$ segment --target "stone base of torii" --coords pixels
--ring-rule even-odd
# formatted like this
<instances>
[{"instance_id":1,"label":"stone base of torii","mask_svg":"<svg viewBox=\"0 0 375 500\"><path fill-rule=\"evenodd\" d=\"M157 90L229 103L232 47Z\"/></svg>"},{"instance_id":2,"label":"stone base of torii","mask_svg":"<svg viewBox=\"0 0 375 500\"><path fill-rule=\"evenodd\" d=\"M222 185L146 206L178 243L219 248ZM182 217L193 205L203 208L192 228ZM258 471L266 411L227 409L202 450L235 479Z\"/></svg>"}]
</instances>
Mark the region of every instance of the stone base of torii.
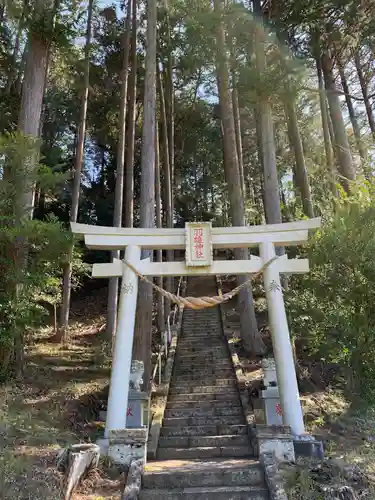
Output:
<instances>
[{"instance_id":1,"label":"stone base of torii","mask_svg":"<svg viewBox=\"0 0 375 500\"><path fill-rule=\"evenodd\" d=\"M275 260L277 246L299 245L308 239L308 230L319 228L320 218L289 223L246 227L212 228L210 223L187 223L185 229L148 229L103 227L71 223L73 233L84 235L86 245L92 249L117 250L125 249L125 259L107 264L94 264L92 277L122 277L116 334L114 346L110 386L107 409L105 432L101 445L116 462L126 463L135 458L144 458L147 439L147 428L127 429L127 415L130 377L142 378L141 369L131 371L133 342L139 275L152 277L156 276L234 275L250 275L258 272L264 268L263 278L268 308L268 315L272 339L283 424L290 427L294 436L304 436L305 432L292 348L279 273L308 273L309 267L307 259L289 259L285 256ZM152 262L148 259L141 260L141 248L148 249L185 249L186 262ZM260 257L253 257L246 261L213 261L213 249L249 248L258 247ZM142 366L135 359L132 366Z\"/></svg>"}]
</instances>

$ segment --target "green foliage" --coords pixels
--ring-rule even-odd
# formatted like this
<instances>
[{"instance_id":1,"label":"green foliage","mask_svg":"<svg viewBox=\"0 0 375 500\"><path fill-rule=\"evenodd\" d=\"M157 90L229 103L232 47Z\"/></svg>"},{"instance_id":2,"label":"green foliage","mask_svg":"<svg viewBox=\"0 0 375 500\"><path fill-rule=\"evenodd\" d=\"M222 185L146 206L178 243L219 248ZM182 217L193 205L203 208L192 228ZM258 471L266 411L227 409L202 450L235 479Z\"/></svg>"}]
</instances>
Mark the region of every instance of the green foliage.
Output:
<instances>
[{"instance_id":1,"label":"green foliage","mask_svg":"<svg viewBox=\"0 0 375 500\"><path fill-rule=\"evenodd\" d=\"M57 176L45 166L32 170L33 163L30 159L35 157L36 143L30 138L15 134L0 138L0 165L2 172L0 183L0 319L0 379L4 379L9 373L9 366L14 355L15 345L19 345L25 333L40 322L46 310L37 301L58 302L61 287L62 267L71 244L71 236L56 218L50 217L43 221L30 219L30 213L26 204L27 194L39 181L47 194L49 189L54 189L57 183L61 181L61 176Z\"/></svg>"},{"instance_id":2,"label":"green foliage","mask_svg":"<svg viewBox=\"0 0 375 500\"><path fill-rule=\"evenodd\" d=\"M371 401L375 401L375 318L372 310L375 300L375 204L363 203L363 194L359 193L362 203L355 200L337 208L337 213L328 220L307 249L311 267L310 273L302 278L297 279L289 292L287 301L293 333L302 341L307 351L319 355L323 361L338 363L342 365L349 380L348 388L350 392Z\"/></svg>"}]
</instances>

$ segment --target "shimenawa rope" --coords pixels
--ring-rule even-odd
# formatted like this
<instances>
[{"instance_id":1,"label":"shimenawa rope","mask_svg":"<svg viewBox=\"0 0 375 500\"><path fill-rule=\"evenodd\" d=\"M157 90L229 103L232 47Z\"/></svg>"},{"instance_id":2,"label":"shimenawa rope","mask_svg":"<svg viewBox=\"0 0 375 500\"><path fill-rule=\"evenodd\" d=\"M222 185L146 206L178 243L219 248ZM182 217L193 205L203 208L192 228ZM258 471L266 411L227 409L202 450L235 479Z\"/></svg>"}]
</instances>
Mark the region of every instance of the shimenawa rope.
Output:
<instances>
[{"instance_id":1,"label":"shimenawa rope","mask_svg":"<svg viewBox=\"0 0 375 500\"><path fill-rule=\"evenodd\" d=\"M252 281L262 274L279 256L275 256L265 263L259 271L251 276L252 277L231 291L219 296L209 297L205 296L201 297L182 297L171 293L158 286L145 276L138 272L136 268L132 264L125 260L124 263L142 280L148 283L156 290L174 303L187 308L198 310L213 307L226 302L235 296L244 288L250 285Z\"/></svg>"}]
</instances>

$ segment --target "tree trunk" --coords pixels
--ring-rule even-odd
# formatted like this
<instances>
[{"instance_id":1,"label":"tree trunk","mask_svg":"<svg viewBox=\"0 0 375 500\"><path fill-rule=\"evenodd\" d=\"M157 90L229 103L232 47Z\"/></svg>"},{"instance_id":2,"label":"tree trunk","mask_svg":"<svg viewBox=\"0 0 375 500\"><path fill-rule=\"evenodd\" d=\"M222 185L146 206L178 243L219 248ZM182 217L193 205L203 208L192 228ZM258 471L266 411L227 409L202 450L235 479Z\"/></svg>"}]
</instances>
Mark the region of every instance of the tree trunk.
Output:
<instances>
[{"instance_id":1,"label":"tree trunk","mask_svg":"<svg viewBox=\"0 0 375 500\"><path fill-rule=\"evenodd\" d=\"M157 71L158 83L158 88L160 104L160 108L162 131L161 138L162 136L162 143L164 175L164 201L163 205L166 213L166 227L170 228L173 227L172 195L170 159L171 159L169 143L170 134L168 126L166 106L165 99L165 95L162 78L159 70ZM166 288L168 291L173 292L173 277L166 277ZM170 312L171 306L170 300L165 299L164 303L165 309L165 317L167 318ZM167 261L174 261L174 253L172 249L167 252Z\"/></svg>"},{"instance_id":2,"label":"tree trunk","mask_svg":"<svg viewBox=\"0 0 375 500\"><path fill-rule=\"evenodd\" d=\"M5 21L6 15L6 8L5 3L0 5L0 22L2 25Z\"/></svg>"},{"instance_id":3,"label":"tree trunk","mask_svg":"<svg viewBox=\"0 0 375 500\"><path fill-rule=\"evenodd\" d=\"M242 147L241 124L238 94L237 87L235 79L235 75L232 71L232 80L233 84L232 97L232 101L234 120L236 136L236 141L238 161L240 177L241 186L244 202L246 199L246 193L244 177L244 173L243 154Z\"/></svg>"},{"instance_id":4,"label":"tree trunk","mask_svg":"<svg viewBox=\"0 0 375 500\"><path fill-rule=\"evenodd\" d=\"M161 188L161 176L159 146L159 137L158 124L156 121L155 128L155 195L156 217L156 228L162 228L162 211ZM159 292L157 295L157 321L159 333L162 335L165 329L164 308L164 297ZM157 261L162 263L162 250L157 250L156 253ZM163 288L163 277L161 276L157 278L157 283L159 287Z\"/></svg>"},{"instance_id":5,"label":"tree trunk","mask_svg":"<svg viewBox=\"0 0 375 500\"><path fill-rule=\"evenodd\" d=\"M330 113L335 139L335 148L339 164L340 174L340 182L347 193L350 193L351 187L351 181L355 181L356 175L353 164L352 157L341 108L339 97L337 93L333 73L333 62L327 51L322 57L322 68L326 87Z\"/></svg>"},{"instance_id":6,"label":"tree trunk","mask_svg":"<svg viewBox=\"0 0 375 500\"><path fill-rule=\"evenodd\" d=\"M120 106L119 117L119 132L117 150L117 161L113 225L115 227L121 227L122 221L123 205L124 183L125 139L126 141L126 114L127 100L128 80L129 58L131 30L131 18L132 0L128 0L127 7L127 12L125 24L125 32L122 37L123 44L122 48L123 52L123 57L121 75ZM112 341L116 332L117 316L118 294L119 279L116 277L109 280L107 312L107 325L106 332L108 340ZM112 260L120 259L120 251L116 250L112 252Z\"/></svg>"},{"instance_id":7,"label":"tree trunk","mask_svg":"<svg viewBox=\"0 0 375 500\"><path fill-rule=\"evenodd\" d=\"M336 175L334 163L334 159L331 139L330 136L330 122L328 110L326 92L325 88L320 55L316 56L316 64L319 88L320 106L321 112L323 136L326 156L327 169L330 176L330 182L333 196L337 198L338 194L336 184Z\"/></svg>"},{"instance_id":8,"label":"tree trunk","mask_svg":"<svg viewBox=\"0 0 375 500\"><path fill-rule=\"evenodd\" d=\"M255 103L253 110L253 114L255 125L257 144L257 154L260 167L260 170L263 174L264 170L263 160L262 143L261 137L260 120L260 110L259 103Z\"/></svg>"},{"instance_id":9,"label":"tree trunk","mask_svg":"<svg viewBox=\"0 0 375 500\"><path fill-rule=\"evenodd\" d=\"M16 224L21 224L24 217L33 218L35 191L35 171L37 167L38 151L37 142L40 124L45 86L46 71L50 44L50 39L41 35L38 31L30 30L28 38L25 71L18 122L18 128L20 133L35 140L35 148L30 157L24 159L24 170L15 202L18 207L14 210L17 214ZM40 0L34 6L33 20L37 23L43 21L50 30L53 26L54 5L52 1L47 2ZM15 339L15 363L17 376L22 376L24 364L24 337L22 331ZM26 269L27 261L27 242L19 241L13 252L19 274ZM18 295L20 288L19 281L16 277L14 294Z\"/></svg>"},{"instance_id":10,"label":"tree trunk","mask_svg":"<svg viewBox=\"0 0 375 500\"><path fill-rule=\"evenodd\" d=\"M26 2L24 0L23 6L23 10L19 22L15 42L14 48L12 56L12 61L9 72L6 90L6 93L11 93L12 87L14 83L16 72L17 59L20 48L21 41L23 29L24 15L26 6Z\"/></svg>"},{"instance_id":11,"label":"tree trunk","mask_svg":"<svg viewBox=\"0 0 375 500\"><path fill-rule=\"evenodd\" d=\"M217 33L217 70L223 134L224 158L225 175L229 194L231 219L234 226L245 226L245 217L244 202L241 188L234 119L231 95L229 84L229 77L228 60L226 51L224 26L222 20L218 18ZM266 350L257 327L251 287L245 287L239 295L238 304L238 310L240 314L241 334L245 347L255 354L263 354ZM234 258L248 260L248 249L236 249ZM217 15L222 17L222 0L214 0L214 10ZM248 277L237 277L238 284L244 282Z\"/></svg>"},{"instance_id":12,"label":"tree trunk","mask_svg":"<svg viewBox=\"0 0 375 500\"><path fill-rule=\"evenodd\" d=\"M271 106L267 97L259 99L259 129L261 144L261 152L263 160L264 184L264 201L266 221L270 224L278 223L282 222L278 176L276 161L276 154L273 123ZM265 70L265 56L263 44L265 35L263 27L256 26L256 30L255 39L256 61L259 74L264 74ZM260 0L253 0L254 10L261 17Z\"/></svg>"},{"instance_id":13,"label":"tree trunk","mask_svg":"<svg viewBox=\"0 0 375 500\"><path fill-rule=\"evenodd\" d=\"M23 51L21 60L16 80L14 85L17 94L20 95L22 91L22 87L24 71L26 65L26 61L28 50L28 41L26 41Z\"/></svg>"},{"instance_id":14,"label":"tree trunk","mask_svg":"<svg viewBox=\"0 0 375 500\"><path fill-rule=\"evenodd\" d=\"M171 186L171 203L172 215L174 208L173 192L174 182L175 153L174 149L175 147L174 140L175 133L174 112L174 98L173 75L173 63L172 52L173 50L171 38L171 30L169 12L169 1L164 0L167 19L167 36L168 52L167 69L164 74L165 82L165 91L166 112L168 128L169 161L170 166ZM172 219L172 225L169 227L173 227L173 216Z\"/></svg>"},{"instance_id":15,"label":"tree trunk","mask_svg":"<svg viewBox=\"0 0 375 500\"><path fill-rule=\"evenodd\" d=\"M366 161L367 153L362 140L361 135L360 129L352 100L350 96L349 88L344 69L341 63L338 61L338 67L343 90L345 94L345 98L348 110L349 115L353 130L354 135L362 163Z\"/></svg>"},{"instance_id":16,"label":"tree trunk","mask_svg":"<svg viewBox=\"0 0 375 500\"><path fill-rule=\"evenodd\" d=\"M128 92L129 96L128 123L128 127L126 139L127 150L126 151L126 157L125 178L124 209L123 222L125 227L133 227L134 211L133 209L134 205L134 159L135 141L136 119L136 106L137 84L137 0L132 0L132 33L130 58L131 70L129 81L129 87Z\"/></svg>"},{"instance_id":17,"label":"tree trunk","mask_svg":"<svg viewBox=\"0 0 375 500\"><path fill-rule=\"evenodd\" d=\"M93 7L94 0L89 0L88 9L86 33L85 54L84 79L84 85L82 93L81 104L76 153L74 168L70 221L77 222L79 203L81 176L84 158L84 152L88 98L89 84L90 62L91 30ZM68 262L64 269L62 303L60 314L60 326L57 336L57 340L67 340L70 309L71 287L72 261L74 248L73 244L69 250Z\"/></svg>"},{"instance_id":18,"label":"tree trunk","mask_svg":"<svg viewBox=\"0 0 375 500\"><path fill-rule=\"evenodd\" d=\"M142 136L141 169L140 212L140 227L149 228L154 227L155 205L155 132L156 110L156 76L157 4L152 0L147 1L147 24L145 68L144 113ZM133 360L142 360L144 364L144 390L148 391L150 386L151 372L151 353L153 296L151 286L141 280L139 286L133 352ZM152 251L142 251L142 258L152 257Z\"/></svg>"},{"instance_id":19,"label":"tree trunk","mask_svg":"<svg viewBox=\"0 0 375 500\"><path fill-rule=\"evenodd\" d=\"M303 210L305 215L310 218L314 218L314 212L308 175L305 162L302 140L301 138L295 106L291 97L287 96L285 105L287 117L288 132L291 149L294 150L296 174L296 183L301 199Z\"/></svg>"},{"instance_id":20,"label":"tree trunk","mask_svg":"<svg viewBox=\"0 0 375 500\"><path fill-rule=\"evenodd\" d=\"M42 36L36 31L31 31L29 35L27 44L28 48L26 56L26 62L19 117L18 126L19 130L24 134L38 139L45 85L46 73L50 43L49 39ZM37 21L43 18L47 18L43 22L49 23L50 19L52 27L53 15L53 2L50 1L47 6L43 1L39 0L35 6L34 19ZM32 218L34 205L35 189L35 184L25 186L25 192L22 194L23 198L23 205L30 218ZM36 156L30 160L30 173L32 176L35 166Z\"/></svg>"},{"instance_id":21,"label":"tree trunk","mask_svg":"<svg viewBox=\"0 0 375 500\"><path fill-rule=\"evenodd\" d=\"M170 177L170 204L169 217L167 214L168 223L167 227L173 227L174 223L173 219L174 209L174 187L175 165L175 106L174 97L173 74L173 48L171 38L171 28L169 12L169 4L168 0L164 0L167 24L167 36L168 54L166 70L164 74L165 92L164 96L165 100L167 126L168 126L169 167ZM172 277L166 277L166 289L173 293L173 285L174 281ZM165 314L167 318L170 313L171 305L170 300L165 300ZM167 250L167 261L174 261L174 250Z\"/></svg>"},{"instance_id":22,"label":"tree trunk","mask_svg":"<svg viewBox=\"0 0 375 500\"><path fill-rule=\"evenodd\" d=\"M242 146L241 121L239 103L239 98L237 84L237 75L236 77L237 65L235 47L235 40L232 33L230 40L230 65L231 69L232 91L232 103L236 136L237 153L239 170L240 174L241 187L243 195L244 203L246 200L246 189L244 173L243 151ZM235 28L233 25L229 29L234 33Z\"/></svg>"},{"instance_id":23,"label":"tree trunk","mask_svg":"<svg viewBox=\"0 0 375 500\"><path fill-rule=\"evenodd\" d=\"M374 139L375 139L375 123L373 111L368 92L368 87L363 72L359 53L357 53L354 58L358 76L364 100L366 111L371 132Z\"/></svg>"}]
</instances>

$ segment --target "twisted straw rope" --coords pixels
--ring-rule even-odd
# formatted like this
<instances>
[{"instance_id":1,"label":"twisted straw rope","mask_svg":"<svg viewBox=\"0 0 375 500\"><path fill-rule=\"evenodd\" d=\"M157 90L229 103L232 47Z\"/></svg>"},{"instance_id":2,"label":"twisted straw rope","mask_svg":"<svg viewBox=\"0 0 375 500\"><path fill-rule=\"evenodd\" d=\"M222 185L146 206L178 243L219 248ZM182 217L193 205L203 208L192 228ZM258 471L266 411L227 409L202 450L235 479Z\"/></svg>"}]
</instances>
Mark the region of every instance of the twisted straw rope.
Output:
<instances>
[{"instance_id":1,"label":"twisted straw rope","mask_svg":"<svg viewBox=\"0 0 375 500\"><path fill-rule=\"evenodd\" d=\"M151 286L165 297L174 303L187 308L197 310L213 307L226 302L235 296L244 288L251 285L252 281L262 274L279 256L275 256L264 264L258 272L252 275L250 279L238 286L231 291L219 296L210 297L206 296L200 297L183 297L173 294L158 286L145 276L138 272L132 264L124 260L124 262L141 280L151 285Z\"/></svg>"}]
</instances>

